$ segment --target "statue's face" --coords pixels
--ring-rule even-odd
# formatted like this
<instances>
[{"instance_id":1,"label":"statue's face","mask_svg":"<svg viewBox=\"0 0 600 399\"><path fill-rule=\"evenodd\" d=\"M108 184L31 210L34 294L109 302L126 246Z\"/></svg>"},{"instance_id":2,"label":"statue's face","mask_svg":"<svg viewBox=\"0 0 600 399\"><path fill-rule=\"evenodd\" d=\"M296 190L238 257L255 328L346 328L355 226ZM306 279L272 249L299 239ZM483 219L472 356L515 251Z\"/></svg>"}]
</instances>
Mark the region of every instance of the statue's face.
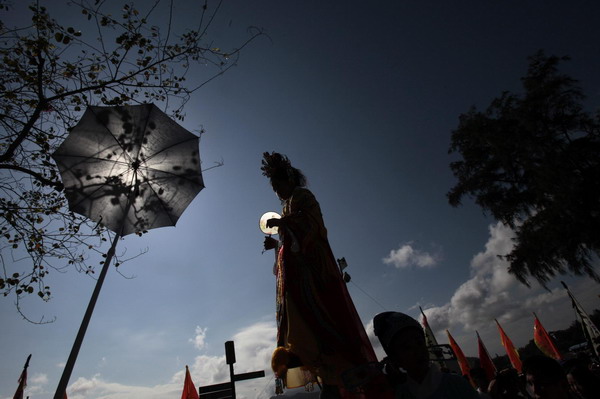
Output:
<instances>
[{"instance_id":1,"label":"statue's face","mask_svg":"<svg viewBox=\"0 0 600 399\"><path fill-rule=\"evenodd\" d=\"M294 187L288 180L280 179L272 179L271 184L273 189L277 195L281 200L286 200L291 197Z\"/></svg>"}]
</instances>

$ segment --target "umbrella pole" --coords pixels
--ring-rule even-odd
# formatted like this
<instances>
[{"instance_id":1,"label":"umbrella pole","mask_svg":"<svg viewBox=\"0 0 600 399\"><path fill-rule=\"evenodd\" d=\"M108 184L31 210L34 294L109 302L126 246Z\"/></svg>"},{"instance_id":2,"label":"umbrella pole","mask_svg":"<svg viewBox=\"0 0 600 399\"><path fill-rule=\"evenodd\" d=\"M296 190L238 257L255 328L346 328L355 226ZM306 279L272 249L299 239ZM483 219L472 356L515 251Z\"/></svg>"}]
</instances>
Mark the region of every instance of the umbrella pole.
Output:
<instances>
[{"instance_id":1,"label":"umbrella pole","mask_svg":"<svg viewBox=\"0 0 600 399\"><path fill-rule=\"evenodd\" d=\"M97 300L113 256L115 252L117 243L121 235L117 233L108 252L103 266L91 298L74 343L54 396L54 399L64 399L66 389L82 343L94 309Z\"/></svg>"}]
</instances>

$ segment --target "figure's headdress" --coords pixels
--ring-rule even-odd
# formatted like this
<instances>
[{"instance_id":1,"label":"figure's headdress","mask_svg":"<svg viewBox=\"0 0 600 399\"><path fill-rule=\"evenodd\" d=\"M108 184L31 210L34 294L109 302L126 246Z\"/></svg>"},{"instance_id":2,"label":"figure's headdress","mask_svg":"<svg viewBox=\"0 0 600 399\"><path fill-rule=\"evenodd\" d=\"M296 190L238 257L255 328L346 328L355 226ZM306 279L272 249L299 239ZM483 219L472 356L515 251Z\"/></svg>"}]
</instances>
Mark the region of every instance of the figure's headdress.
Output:
<instances>
[{"instance_id":1,"label":"figure's headdress","mask_svg":"<svg viewBox=\"0 0 600 399\"><path fill-rule=\"evenodd\" d=\"M286 156L276 152L269 153L264 151L261 170L263 175L271 179L272 177L279 178L286 177L290 175L289 171L292 169L291 163Z\"/></svg>"},{"instance_id":2,"label":"figure's headdress","mask_svg":"<svg viewBox=\"0 0 600 399\"><path fill-rule=\"evenodd\" d=\"M286 179L293 183L294 185L302 187L307 186L306 178L300 170L292 166L290 161L287 156L281 154L276 152L264 152L263 154L262 167L261 165L262 174L270 179Z\"/></svg>"}]
</instances>

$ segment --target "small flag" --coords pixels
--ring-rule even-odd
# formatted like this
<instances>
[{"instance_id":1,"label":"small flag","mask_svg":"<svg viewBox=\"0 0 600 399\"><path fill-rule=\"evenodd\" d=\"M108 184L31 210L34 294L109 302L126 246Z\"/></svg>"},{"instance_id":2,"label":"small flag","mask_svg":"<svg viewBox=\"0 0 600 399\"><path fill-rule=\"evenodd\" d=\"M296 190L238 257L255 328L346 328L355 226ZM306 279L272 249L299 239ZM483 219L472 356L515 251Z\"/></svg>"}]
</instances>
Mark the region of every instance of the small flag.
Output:
<instances>
[{"instance_id":1,"label":"small flag","mask_svg":"<svg viewBox=\"0 0 600 399\"><path fill-rule=\"evenodd\" d=\"M537 317L537 316L534 312L534 341L537 347L547 356L559 361L562 360L562 356L556 347L551 337L547 332Z\"/></svg>"},{"instance_id":2,"label":"small flag","mask_svg":"<svg viewBox=\"0 0 600 399\"><path fill-rule=\"evenodd\" d=\"M470 379L470 367L468 362L464 354L461 349L453 338L448 330L446 330L447 335L449 340L449 343L456 357L463 376L468 376Z\"/></svg>"},{"instance_id":3,"label":"small flag","mask_svg":"<svg viewBox=\"0 0 600 399\"><path fill-rule=\"evenodd\" d=\"M522 372L522 364L518 352L510 339L506 334L502 328L497 320L495 320L501 336L501 341L503 345L508 356L512 366L520 373Z\"/></svg>"},{"instance_id":4,"label":"small flag","mask_svg":"<svg viewBox=\"0 0 600 399\"><path fill-rule=\"evenodd\" d=\"M423 327L425 331L425 335L427 346L429 347L438 345L438 343L428 323L427 318L421 307L418 308L420 309L422 316L422 321Z\"/></svg>"},{"instance_id":5,"label":"small flag","mask_svg":"<svg viewBox=\"0 0 600 399\"><path fill-rule=\"evenodd\" d=\"M190 375L189 370L187 364L186 366L186 372L183 390L182 393L181 399L199 399L199 395L198 392L195 387Z\"/></svg>"},{"instance_id":6,"label":"small flag","mask_svg":"<svg viewBox=\"0 0 600 399\"><path fill-rule=\"evenodd\" d=\"M478 354L480 363L480 367L484 369L488 381L493 381L496 377L496 368L488 352L477 331L476 331L478 342Z\"/></svg>"},{"instance_id":7,"label":"small flag","mask_svg":"<svg viewBox=\"0 0 600 399\"><path fill-rule=\"evenodd\" d=\"M27 367L28 369L30 359L32 355L30 354L27 359L22 372L20 376L18 381L19 383L18 387L13 397L13 399L23 399L24 392L25 388L27 385Z\"/></svg>"},{"instance_id":8,"label":"small flag","mask_svg":"<svg viewBox=\"0 0 600 399\"><path fill-rule=\"evenodd\" d=\"M419 307L422 315L422 323L425 334L426 344L428 348L429 352L430 360L435 360L442 367L446 366L440 349L439 348L438 343L434 335L432 330L429 325L427 318L421 307Z\"/></svg>"}]
</instances>

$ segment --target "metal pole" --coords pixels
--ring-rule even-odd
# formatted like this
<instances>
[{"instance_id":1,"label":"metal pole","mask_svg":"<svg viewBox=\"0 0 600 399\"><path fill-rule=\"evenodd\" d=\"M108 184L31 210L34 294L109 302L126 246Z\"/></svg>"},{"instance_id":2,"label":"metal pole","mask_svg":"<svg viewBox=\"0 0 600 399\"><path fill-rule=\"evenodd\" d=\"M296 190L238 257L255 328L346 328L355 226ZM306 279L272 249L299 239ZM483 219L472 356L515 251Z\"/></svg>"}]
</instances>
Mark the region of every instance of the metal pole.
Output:
<instances>
[{"instance_id":1,"label":"metal pole","mask_svg":"<svg viewBox=\"0 0 600 399\"><path fill-rule=\"evenodd\" d=\"M108 252L94 290L71 351L53 399L64 399L66 393L66 389L88 326L97 300L112 259L115 253L117 244L123 232L127 220L127 216L132 205L132 201L136 194L134 190L131 190L128 195L125 210L123 214L123 219L120 227L116 233L110 248Z\"/></svg>"},{"instance_id":2,"label":"metal pole","mask_svg":"<svg viewBox=\"0 0 600 399\"><path fill-rule=\"evenodd\" d=\"M120 237L120 234L116 234L110 249L109 250L91 298L74 343L54 396L54 399L64 399L66 389L73 369L90 320L103 283L116 248L117 243Z\"/></svg>"},{"instance_id":3,"label":"metal pole","mask_svg":"<svg viewBox=\"0 0 600 399\"><path fill-rule=\"evenodd\" d=\"M232 399L236 399L235 385L234 372L234 368L233 363L231 364L229 364L230 372L231 387L232 395Z\"/></svg>"}]
</instances>

